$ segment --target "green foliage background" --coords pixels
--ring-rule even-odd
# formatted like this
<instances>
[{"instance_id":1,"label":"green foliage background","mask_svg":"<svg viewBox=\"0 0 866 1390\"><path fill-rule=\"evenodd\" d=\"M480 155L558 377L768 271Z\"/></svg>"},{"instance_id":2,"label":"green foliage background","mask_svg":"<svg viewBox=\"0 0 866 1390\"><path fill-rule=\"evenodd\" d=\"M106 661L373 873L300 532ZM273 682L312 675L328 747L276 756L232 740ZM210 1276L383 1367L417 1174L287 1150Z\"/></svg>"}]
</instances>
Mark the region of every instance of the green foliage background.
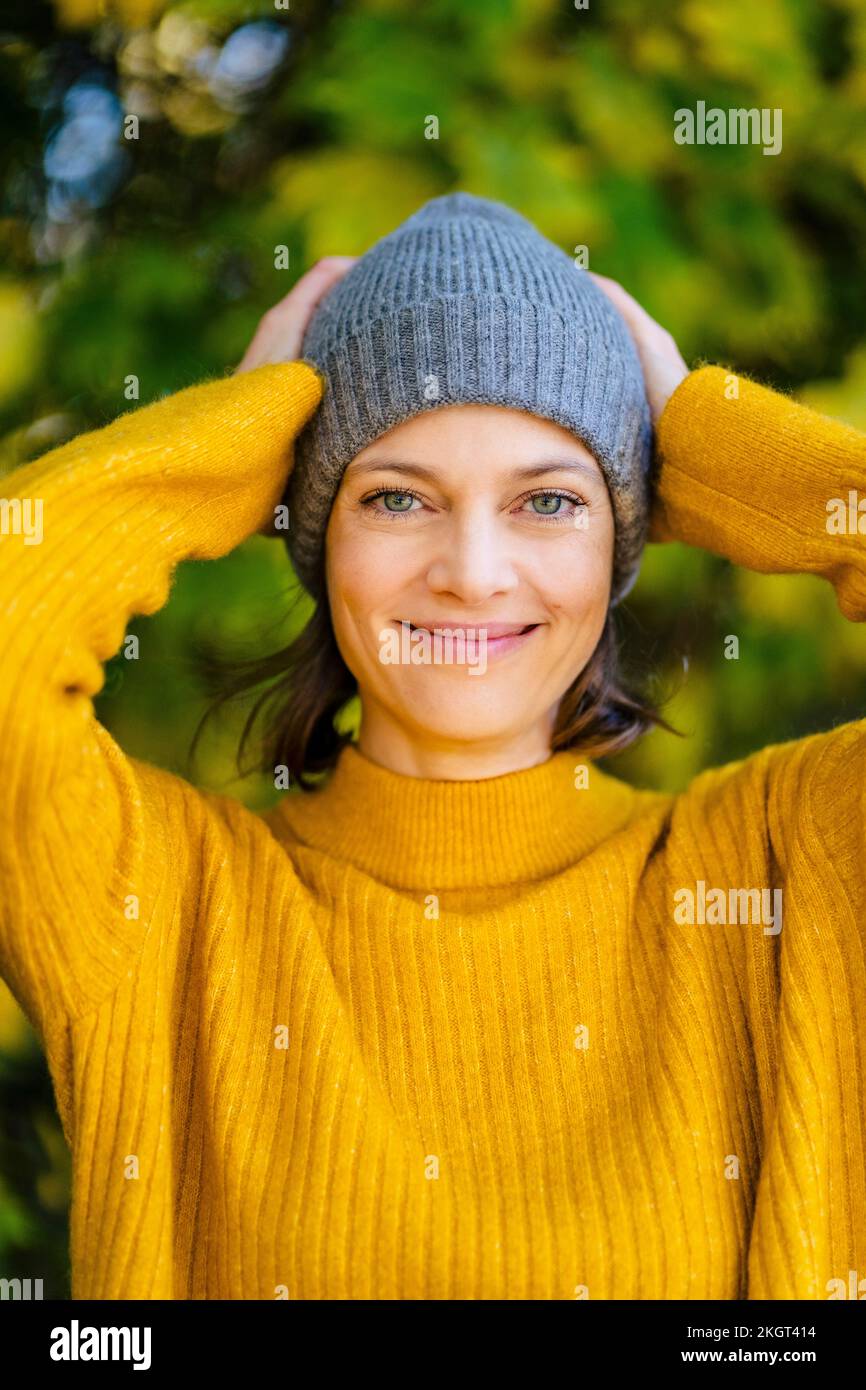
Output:
<instances>
[{"instance_id":1,"label":"green foliage background","mask_svg":"<svg viewBox=\"0 0 866 1390\"><path fill-rule=\"evenodd\" d=\"M581 12L565 0L293 1L286 11L270 0L35 0L28 8L0 3L0 116L8 133L0 159L0 473L125 410L124 379L139 377L142 403L227 369L239 359L259 317L318 256L361 253L430 196L461 188L514 205L566 250L588 245L591 268L619 279L677 338L687 361L721 361L866 429L866 12L860 0L700 0L648 6L644 0L594 0ZM655 733L609 765L622 777L675 790L704 768L863 714L864 633L840 617L832 590L814 579L741 573L705 553L670 546L651 548L623 616L625 649L656 669L655 693L673 692L664 712L689 738ZM295 587L281 544L255 537L222 561L183 565L166 609L134 624L141 659L110 662L97 712L128 751L263 807L275 794L262 778L236 779L232 762L243 710L216 724L194 769L186 758L192 732L207 701L207 654L250 653L281 646L305 612L288 613ZM10 995L0 991L0 1276L44 1277L46 1297L68 1295L66 1229L69 1171L41 1052ZM121 138L83 202L64 194L58 217L44 156L64 119L63 98L82 81L115 93L119 111L141 115L138 140ZM672 113L697 103L782 109L783 152L770 158L755 146L677 146ZM286 54L271 80L222 100L207 75L232 34L260 22L285 32ZM740 639L740 660L724 660L724 637ZM289 248L290 270L274 269L277 245ZM424 138L430 115L439 118L439 139Z\"/></svg>"}]
</instances>

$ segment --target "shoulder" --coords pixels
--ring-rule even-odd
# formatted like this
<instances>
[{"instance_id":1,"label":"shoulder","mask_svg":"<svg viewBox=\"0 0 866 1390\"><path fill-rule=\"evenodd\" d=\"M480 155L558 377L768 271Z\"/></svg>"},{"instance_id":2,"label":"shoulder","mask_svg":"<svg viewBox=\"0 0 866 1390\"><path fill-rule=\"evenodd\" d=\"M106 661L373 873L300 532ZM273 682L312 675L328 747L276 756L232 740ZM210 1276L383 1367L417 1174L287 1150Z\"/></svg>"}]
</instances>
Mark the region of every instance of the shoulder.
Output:
<instances>
[{"instance_id":1,"label":"shoulder","mask_svg":"<svg viewBox=\"0 0 866 1390\"><path fill-rule=\"evenodd\" d=\"M197 871L225 867L235 861L246 864L251 857L260 858L281 851L264 814L250 809L236 796L200 788L176 773L134 758L126 758L126 762L134 775L137 805L148 824L151 841L156 837L169 849L173 872L183 867Z\"/></svg>"},{"instance_id":2,"label":"shoulder","mask_svg":"<svg viewBox=\"0 0 866 1390\"><path fill-rule=\"evenodd\" d=\"M750 827L758 828L780 843L799 832L835 838L848 832L862 833L866 803L866 719L857 719L825 731L766 746L752 755L702 772L674 799L672 815L686 820L697 817L729 824L732 835L747 835Z\"/></svg>"}]
</instances>

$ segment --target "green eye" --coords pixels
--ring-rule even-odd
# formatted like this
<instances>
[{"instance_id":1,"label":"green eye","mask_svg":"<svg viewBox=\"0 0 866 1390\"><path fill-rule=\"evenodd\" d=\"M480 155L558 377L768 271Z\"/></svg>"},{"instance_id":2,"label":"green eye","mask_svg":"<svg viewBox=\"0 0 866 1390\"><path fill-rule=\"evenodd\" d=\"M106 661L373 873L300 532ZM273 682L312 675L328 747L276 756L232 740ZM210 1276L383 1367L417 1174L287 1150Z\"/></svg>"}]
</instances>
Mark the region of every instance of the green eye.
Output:
<instances>
[{"instance_id":1,"label":"green eye","mask_svg":"<svg viewBox=\"0 0 866 1390\"><path fill-rule=\"evenodd\" d=\"M415 500L422 501L418 494L410 489L383 489L361 500L361 505L377 517L387 516L391 519L396 519L413 514L416 509L412 505ZM395 500L397 505L391 505ZM418 510L424 510L422 505Z\"/></svg>"},{"instance_id":2,"label":"green eye","mask_svg":"<svg viewBox=\"0 0 866 1390\"><path fill-rule=\"evenodd\" d=\"M560 504L564 499L558 494L537 494L531 500L533 504L538 503L545 504L539 510L539 514L547 515L554 514L559 510Z\"/></svg>"},{"instance_id":3,"label":"green eye","mask_svg":"<svg viewBox=\"0 0 866 1390\"><path fill-rule=\"evenodd\" d=\"M387 510L396 511L404 511L410 509L413 499L413 494L396 491L391 491L380 494ZM392 508L389 504L388 500L393 498L402 499L406 505Z\"/></svg>"}]
</instances>

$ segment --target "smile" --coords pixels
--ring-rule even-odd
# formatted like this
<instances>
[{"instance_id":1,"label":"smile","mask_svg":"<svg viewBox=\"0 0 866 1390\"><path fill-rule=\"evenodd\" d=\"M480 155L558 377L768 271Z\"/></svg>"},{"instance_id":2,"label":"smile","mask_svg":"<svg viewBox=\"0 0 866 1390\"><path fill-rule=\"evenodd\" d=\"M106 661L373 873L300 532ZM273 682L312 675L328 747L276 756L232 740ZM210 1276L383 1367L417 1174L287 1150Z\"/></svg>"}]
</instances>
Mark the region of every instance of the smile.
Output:
<instances>
[{"instance_id":1,"label":"smile","mask_svg":"<svg viewBox=\"0 0 866 1390\"><path fill-rule=\"evenodd\" d=\"M465 624L461 622L441 621L434 625L416 624L409 621L410 629L442 634L449 632L463 635L468 639L493 641L507 637L524 635L540 625L536 623L518 624L495 623L481 624ZM407 620L394 620L398 622Z\"/></svg>"},{"instance_id":2,"label":"smile","mask_svg":"<svg viewBox=\"0 0 866 1390\"><path fill-rule=\"evenodd\" d=\"M433 638L439 637L446 640L449 633L473 646L484 650L488 659L507 655L523 647L543 624L537 623L519 624L497 623L467 625L459 622L452 623L440 622L430 626L413 623L402 619L407 622L411 633L422 632ZM400 626L401 620L395 620Z\"/></svg>"}]
</instances>

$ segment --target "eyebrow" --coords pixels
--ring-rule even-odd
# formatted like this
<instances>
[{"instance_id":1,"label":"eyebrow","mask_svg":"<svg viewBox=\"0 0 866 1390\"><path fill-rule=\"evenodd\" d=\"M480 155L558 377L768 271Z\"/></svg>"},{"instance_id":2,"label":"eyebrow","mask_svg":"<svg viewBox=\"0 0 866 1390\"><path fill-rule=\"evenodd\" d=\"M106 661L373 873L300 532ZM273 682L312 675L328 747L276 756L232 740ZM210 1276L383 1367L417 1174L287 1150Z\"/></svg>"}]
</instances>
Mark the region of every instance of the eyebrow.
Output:
<instances>
[{"instance_id":1,"label":"eyebrow","mask_svg":"<svg viewBox=\"0 0 866 1390\"><path fill-rule=\"evenodd\" d=\"M541 459L534 464L512 469L507 476L509 480L529 479L551 471L563 470L579 472L589 479L601 481L600 471L588 464L578 459L552 456ZM439 478L436 470L410 461L383 459L372 459L362 463L350 465L346 471L347 475L355 476L380 471L394 471L435 482Z\"/></svg>"}]
</instances>

